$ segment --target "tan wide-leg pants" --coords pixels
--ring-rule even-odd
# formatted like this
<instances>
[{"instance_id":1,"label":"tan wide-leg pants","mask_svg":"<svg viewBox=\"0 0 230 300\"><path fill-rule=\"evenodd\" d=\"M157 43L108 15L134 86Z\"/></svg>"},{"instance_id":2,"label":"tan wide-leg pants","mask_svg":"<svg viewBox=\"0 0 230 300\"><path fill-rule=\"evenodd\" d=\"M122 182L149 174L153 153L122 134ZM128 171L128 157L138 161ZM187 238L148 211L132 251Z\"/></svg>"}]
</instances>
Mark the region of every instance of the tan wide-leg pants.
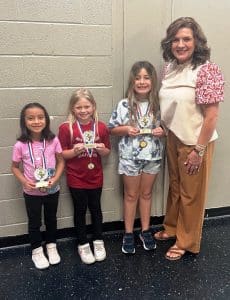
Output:
<instances>
[{"instance_id":1,"label":"tan wide-leg pants","mask_svg":"<svg viewBox=\"0 0 230 300\"><path fill-rule=\"evenodd\" d=\"M193 253L198 253L200 250L200 246L204 216L205 204L207 193L208 182L210 171L212 157L214 149L214 141L208 144L199 172L194 175L187 175L184 163L188 155L195 146L184 145L170 130L167 139L167 154L169 174L169 191L168 195L166 213L163 224L166 231L169 236L176 236L176 245L180 248Z\"/></svg>"}]
</instances>

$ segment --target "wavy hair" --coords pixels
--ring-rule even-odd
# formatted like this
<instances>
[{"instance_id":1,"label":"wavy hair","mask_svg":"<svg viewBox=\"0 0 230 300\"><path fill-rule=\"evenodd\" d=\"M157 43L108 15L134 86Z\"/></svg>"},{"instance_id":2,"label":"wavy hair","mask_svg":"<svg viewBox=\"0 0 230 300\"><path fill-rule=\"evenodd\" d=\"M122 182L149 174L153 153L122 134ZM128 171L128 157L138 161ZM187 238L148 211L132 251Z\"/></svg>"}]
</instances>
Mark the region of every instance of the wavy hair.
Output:
<instances>
[{"instance_id":1,"label":"wavy hair","mask_svg":"<svg viewBox=\"0 0 230 300\"><path fill-rule=\"evenodd\" d=\"M180 17L170 24L166 32L166 36L161 42L161 47L163 51L163 57L166 62L168 62L174 60L175 58L173 54L171 49L172 47L172 43L179 29L186 28L188 28L192 30L194 39L195 41L195 48L193 54L191 63L194 69L199 65L203 64L208 60L210 59L210 49L207 45L207 40L200 26L193 18L189 17Z\"/></svg>"},{"instance_id":2,"label":"wavy hair","mask_svg":"<svg viewBox=\"0 0 230 300\"><path fill-rule=\"evenodd\" d=\"M126 92L126 96L128 100L130 109L130 123L132 123L133 118L136 122L137 114L137 109L138 95L135 93L134 88L135 79L141 70L141 69L145 69L151 81L151 89L149 93L148 99L150 104L149 112L153 115L153 118L155 116L159 108L159 103L157 85L158 85L157 78L157 74L155 69L153 65L147 61L139 61L135 63L134 64L130 71L127 90Z\"/></svg>"}]
</instances>

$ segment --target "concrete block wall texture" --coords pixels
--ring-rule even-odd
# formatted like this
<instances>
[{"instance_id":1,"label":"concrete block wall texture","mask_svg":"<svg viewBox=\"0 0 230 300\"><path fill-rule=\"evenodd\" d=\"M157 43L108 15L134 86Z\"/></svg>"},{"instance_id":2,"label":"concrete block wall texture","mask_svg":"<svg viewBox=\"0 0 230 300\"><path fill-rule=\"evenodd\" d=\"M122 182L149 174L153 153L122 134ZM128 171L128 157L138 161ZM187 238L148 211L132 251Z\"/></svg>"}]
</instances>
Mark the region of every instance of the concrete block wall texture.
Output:
<instances>
[{"instance_id":1,"label":"concrete block wall texture","mask_svg":"<svg viewBox=\"0 0 230 300\"><path fill-rule=\"evenodd\" d=\"M0 47L0 153L1 160L0 169L0 186L5 187L0 190L0 236L20 235L27 232L27 220L21 186L10 172L12 149L19 132L19 116L21 108L28 102L38 101L46 107L51 117L51 128L57 134L58 127L66 118L68 104L71 93L79 87L88 87L92 92L97 102L99 116L102 121L107 122L113 107L113 97L121 98L123 93L122 86L114 92L113 85L113 65L117 60L116 67L122 63L119 54L114 59L114 45L118 39L113 36L117 19L121 25L116 26L116 32L120 34L122 23L119 16L112 22L112 18L121 5L121 1L99 0L70 0L66 1L58 0L28 0L24 1L16 0L8 1L2 0L0 4L0 35L2 41ZM115 168L116 158L114 153L108 158L103 160L105 179L102 200L102 204L105 221L118 220L120 216L119 180ZM61 180L61 192L58 213L58 228L73 227L73 211L72 204L65 181L64 174ZM86 220L90 221L88 215Z\"/></svg>"},{"instance_id":2,"label":"concrete block wall texture","mask_svg":"<svg viewBox=\"0 0 230 300\"><path fill-rule=\"evenodd\" d=\"M230 64L223 52L227 53L230 38L223 32L230 27L228 14L230 2L226 0L219 2L207 0L202 1L170 0L25 0L0 0L0 6L0 136L0 215L0 237L23 234L27 232L27 220L21 187L11 173L10 169L12 148L18 134L19 114L22 107L28 102L37 101L44 105L52 117L51 127L56 134L59 125L66 119L67 106L72 91L82 86L87 87L92 91L97 102L100 119L107 122L114 106L124 96L130 67L136 61L146 59L155 65L159 74L163 64L160 49L160 42L170 22L180 16L193 16L202 26L210 42L213 60L222 67L227 82ZM227 99L221 107L221 116L218 124L220 136L217 146L213 168L210 192L207 207L216 207L229 206L228 196L229 176L229 158L230 146L227 129L229 124ZM117 138L112 137L113 150L111 156L103 161L105 178L102 200L104 222L122 220L122 189L121 180L117 174ZM64 174L61 180L61 192L58 213L58 228L73 227L73 209ZM162 215L165 210L167 190L167 173L163 167L154 187L153 196L152 215ZM228 82L226 88L226 99L230 96ZM220 173L223 179L219 180ZM90 222L89 215L86 220Z\"/></svg>"}]
</instances>

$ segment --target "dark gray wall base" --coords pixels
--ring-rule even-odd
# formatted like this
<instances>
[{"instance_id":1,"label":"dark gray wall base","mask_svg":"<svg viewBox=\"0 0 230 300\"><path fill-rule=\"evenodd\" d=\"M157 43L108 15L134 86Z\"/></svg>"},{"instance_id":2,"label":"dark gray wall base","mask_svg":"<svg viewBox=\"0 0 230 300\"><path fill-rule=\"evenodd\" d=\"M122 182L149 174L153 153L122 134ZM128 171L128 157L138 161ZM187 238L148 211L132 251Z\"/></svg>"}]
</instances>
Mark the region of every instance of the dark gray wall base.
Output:
<instances>
[{"instance_id":1,"label":"dark gray wall base","mask_svg":"<svg viewBox=\"0 0 230 300\"><path fill-rule=\"evenodd\" d=\"M4 237L0 238L0 248L14 246L18 245L27 244L29 243L29 239L28 234L24 234L26 235L14 236ZM205 223L209 223L213 218L228 216L230 216L230 205L229 207L225 207L208 209L205 212ZM114 222L103 223L103 228L104 232L122 231L124 229L124 225L123 221L118 221ZM72 237L75 237L75 232L74 228L66 228L62 229L59 229L57 233L57 239ZM151 217L151 226L155 226L160 225L163 223L164 216L160 216L162 217ZM135 228L139 228L140 226L140 219L136 219L135 224ZM89 234L93 231L91 225L87 225L87 230Z\"/></svg>"}]
</instances>

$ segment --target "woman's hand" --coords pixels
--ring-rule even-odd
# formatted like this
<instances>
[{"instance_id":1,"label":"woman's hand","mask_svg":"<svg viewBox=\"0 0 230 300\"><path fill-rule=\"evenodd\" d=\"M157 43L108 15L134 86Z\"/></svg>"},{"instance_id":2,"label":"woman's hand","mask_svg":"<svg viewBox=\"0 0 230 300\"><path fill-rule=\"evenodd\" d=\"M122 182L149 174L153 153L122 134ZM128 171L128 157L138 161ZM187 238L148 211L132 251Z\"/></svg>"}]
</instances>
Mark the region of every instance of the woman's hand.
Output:
<instances>
[{"instance_id":1,"label":"woman's hand","mask_svg":"<svg viewBox=\"0 0 230 300\"><path fill-rule=\"evenodd\" d=\"M198 173L203 159L201 156L199 156L197 152L193 150L192 150L188 156L186 162L183 164L186 166L187 172L189 175L193 175Z\"/></svg>"}]
</instances>

